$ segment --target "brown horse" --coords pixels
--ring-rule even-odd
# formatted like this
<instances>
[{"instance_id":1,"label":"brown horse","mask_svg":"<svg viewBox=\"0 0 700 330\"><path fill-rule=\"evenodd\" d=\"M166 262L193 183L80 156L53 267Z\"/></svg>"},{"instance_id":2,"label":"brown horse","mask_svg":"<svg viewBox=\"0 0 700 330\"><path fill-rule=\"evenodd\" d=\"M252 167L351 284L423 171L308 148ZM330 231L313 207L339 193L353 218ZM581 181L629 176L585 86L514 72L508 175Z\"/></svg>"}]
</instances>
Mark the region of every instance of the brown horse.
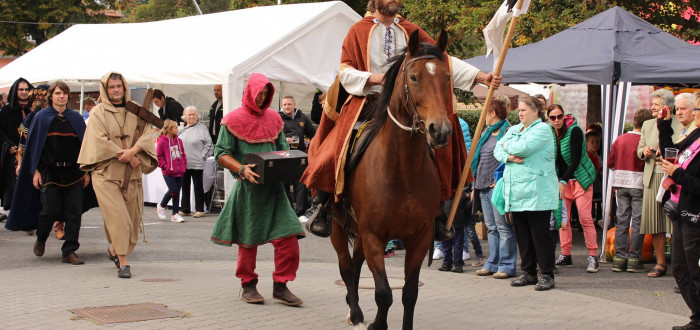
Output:
<instances>
[{"instance_id":1,"label":"brown horse","mask_svg":"<svg viewBox=\"0 0 700 330\"><path fill-rule=\"evenodd\" d=\"M440 193L438 173L430 149L445 147L452 131L444 106L450 101L450 72L443 60L448 39L443 31L436 46L420 42L417 30L410 36L406 52L396 57L385 76L383 93L373 109L373 138L356 167L348 173L345 190L346 206L331 204L331 212L335 217L331 239L338 256L340 272L347 289L346 300L350 309L347 321L356 326L363 326L364 316L358 304L358 286L362 265L366 259L375 281L375 299L378 309L376 317L369 329L387 329L387 311L392 303L392 293L386 274L383 253L389 239L403 240L406 249L405 266L405 279L402 300L404 306L403 329L412 329L414 309L417 299L420 267L432 243L434 220L439 211ZM352 257L349 251L349 238L356 236ZM351 217L347 230L343 228L346 215Z\"/></svg>"}]
</instances>

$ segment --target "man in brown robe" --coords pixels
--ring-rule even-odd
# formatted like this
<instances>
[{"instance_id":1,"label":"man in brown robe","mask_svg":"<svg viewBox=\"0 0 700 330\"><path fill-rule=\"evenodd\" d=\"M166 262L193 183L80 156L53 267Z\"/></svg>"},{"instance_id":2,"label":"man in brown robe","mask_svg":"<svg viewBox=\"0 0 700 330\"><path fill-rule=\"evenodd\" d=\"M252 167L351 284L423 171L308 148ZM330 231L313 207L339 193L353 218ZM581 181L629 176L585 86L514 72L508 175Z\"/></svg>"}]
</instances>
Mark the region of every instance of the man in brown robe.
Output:
<instances>
[{"instance_id":1,"label":"man in brown robe","mask_svg":"<svg viewBox=\"0 0 700 330\"><path fill-rule=\"evenodd\" d=\"M345 157L352 130L363 108L381 93L384 73L388 68L385 63L407 45L408 37L418 29L421 42L435 43L433 39L420 27L397 15L403 0L369 0L368 11L364 18L352 26L346 36L342 47L340 71L336 81L329 91L320 125L309 149L309 164L301 180L307 187L315 189L317 197L314 201L314 206L323 205L333 195L339 200L344 188L345 172ZM452 125L452 134L446 148L434 150L440 179L441 193L441 201L450 201L455 194L466 159L467 152L457 114L451 101L444 106ZM493 84L497 89L502 77L490 73L484 73L457 58L445 56L445 63L452 72L450 87L470 90L476 83ZM319 236L325 237L330 235L330 218L323 207L316 207L316 210L307 223L310 231ZM436 240L446 240L448 236L441 235L441 230L436 233ZM442 209L450 209L448 203ZM338 92L342 88L346 93ZM342 107L342 111L335 106ZM470 177L468 182L474 181Z\"/></svg>"},{"instance_id":2,"label":"man in brown robe","mask_svg":"<svg viewBox=\"0 0 700 330\"><path fill-rule=\"evenodd\" d=\"M155 145L150 134L143 134L132 148L132 141L138 120L137 116L125 110L125 104L130 101L129 87L121 74L110 72L103 76L100 87L100 104L92 109L78 160L81 170L92 172L92 182L104 220L106 237L111 244L107 252L108 258L114 261L119 270L118 278L131 278L131 273L127 257L134 249L138 239L139 226L142 222L143 202L142 174L151 172L157 167L157 159ZM123 180L126 166L133 167L128 187L125 191L120 186ZM147 127L146 132L150 131Z\"/></svg>"}]
</instances>

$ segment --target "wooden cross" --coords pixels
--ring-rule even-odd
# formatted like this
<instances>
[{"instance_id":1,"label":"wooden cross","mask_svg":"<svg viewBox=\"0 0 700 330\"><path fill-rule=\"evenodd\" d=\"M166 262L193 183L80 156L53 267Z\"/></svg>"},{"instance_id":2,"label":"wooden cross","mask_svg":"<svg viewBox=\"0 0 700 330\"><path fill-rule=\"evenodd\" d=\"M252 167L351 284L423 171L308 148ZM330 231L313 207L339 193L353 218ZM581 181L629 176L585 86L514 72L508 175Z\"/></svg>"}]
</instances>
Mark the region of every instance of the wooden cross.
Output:
<instances>
[{"instance_id":1,"label":"wooden cross","mask_svg":"<svg viewBox=\"0 0 700 330\"><path fill-rule=\"evenodd\" d=\"M162 119L157 116L150 111L150 106L153 96L153 90L148 88L144 100L143 105L139 105L132 101L128 101L125 108L129 112L137 116L138 120L132 141L131 148L136 144L138 140L143 134L146 124L149 123L158 128L162 128L164 123ZM127 190L129 183L132 171L133 170L131 166L125 166L124 177L121 186L122 190Z\"/></svg>"}]
</instances>

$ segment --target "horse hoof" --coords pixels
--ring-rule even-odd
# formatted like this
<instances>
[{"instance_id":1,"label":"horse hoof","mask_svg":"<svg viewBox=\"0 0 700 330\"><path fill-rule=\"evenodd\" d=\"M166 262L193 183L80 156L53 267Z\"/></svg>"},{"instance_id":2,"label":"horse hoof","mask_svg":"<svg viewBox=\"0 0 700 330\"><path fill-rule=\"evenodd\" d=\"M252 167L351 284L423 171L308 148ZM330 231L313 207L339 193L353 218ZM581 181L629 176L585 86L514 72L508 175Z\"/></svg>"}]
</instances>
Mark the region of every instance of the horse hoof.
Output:
<instances>
[{"instance_id":1,"label":"horse hoof","mask_svg":"<svg viewBox=\"0 0 700 330\"><path fill-rule=\"evenodd\" d=\"M353 330L366 330L367 328L365 324L363 323L359 323L361 324L354 325Z\"/></svg>"}]
</instances>

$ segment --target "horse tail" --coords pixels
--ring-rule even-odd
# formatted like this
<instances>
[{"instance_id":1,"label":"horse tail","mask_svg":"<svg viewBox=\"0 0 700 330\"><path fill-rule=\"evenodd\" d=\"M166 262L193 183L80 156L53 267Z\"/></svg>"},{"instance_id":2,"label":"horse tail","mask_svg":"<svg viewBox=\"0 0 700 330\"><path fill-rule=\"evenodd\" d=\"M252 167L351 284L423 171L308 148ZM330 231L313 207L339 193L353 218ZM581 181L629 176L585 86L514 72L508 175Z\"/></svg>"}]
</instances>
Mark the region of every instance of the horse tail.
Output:
<instances>
[{"instance_id":1,"label":"horse tail","mask_svg":"<svg viewBox=\"0 0 700 330\"><path fill-rule=\"evenodd\" d=\"M350 223L351 219L355 219L351 216L350 210L351 206L350 203L347 198L343 198L343 211L345 214L345 220L343 224L343 228L348 234L348 239L350 247L354 246L354 243L356 239L356 234L352 232L349 230L350 226Z\"/></svg>"},{"instance_id":2,"label":"horse tail","mask_svg":"<svg viewBox=\"0 0 700 330\"><path fill-rule=\"evenodd\" d=\"M428 266L429 268L432 264L434 252L435 246L434 242L433 244L431 244L428 254Z\"/></svg>"}]
</instances>

